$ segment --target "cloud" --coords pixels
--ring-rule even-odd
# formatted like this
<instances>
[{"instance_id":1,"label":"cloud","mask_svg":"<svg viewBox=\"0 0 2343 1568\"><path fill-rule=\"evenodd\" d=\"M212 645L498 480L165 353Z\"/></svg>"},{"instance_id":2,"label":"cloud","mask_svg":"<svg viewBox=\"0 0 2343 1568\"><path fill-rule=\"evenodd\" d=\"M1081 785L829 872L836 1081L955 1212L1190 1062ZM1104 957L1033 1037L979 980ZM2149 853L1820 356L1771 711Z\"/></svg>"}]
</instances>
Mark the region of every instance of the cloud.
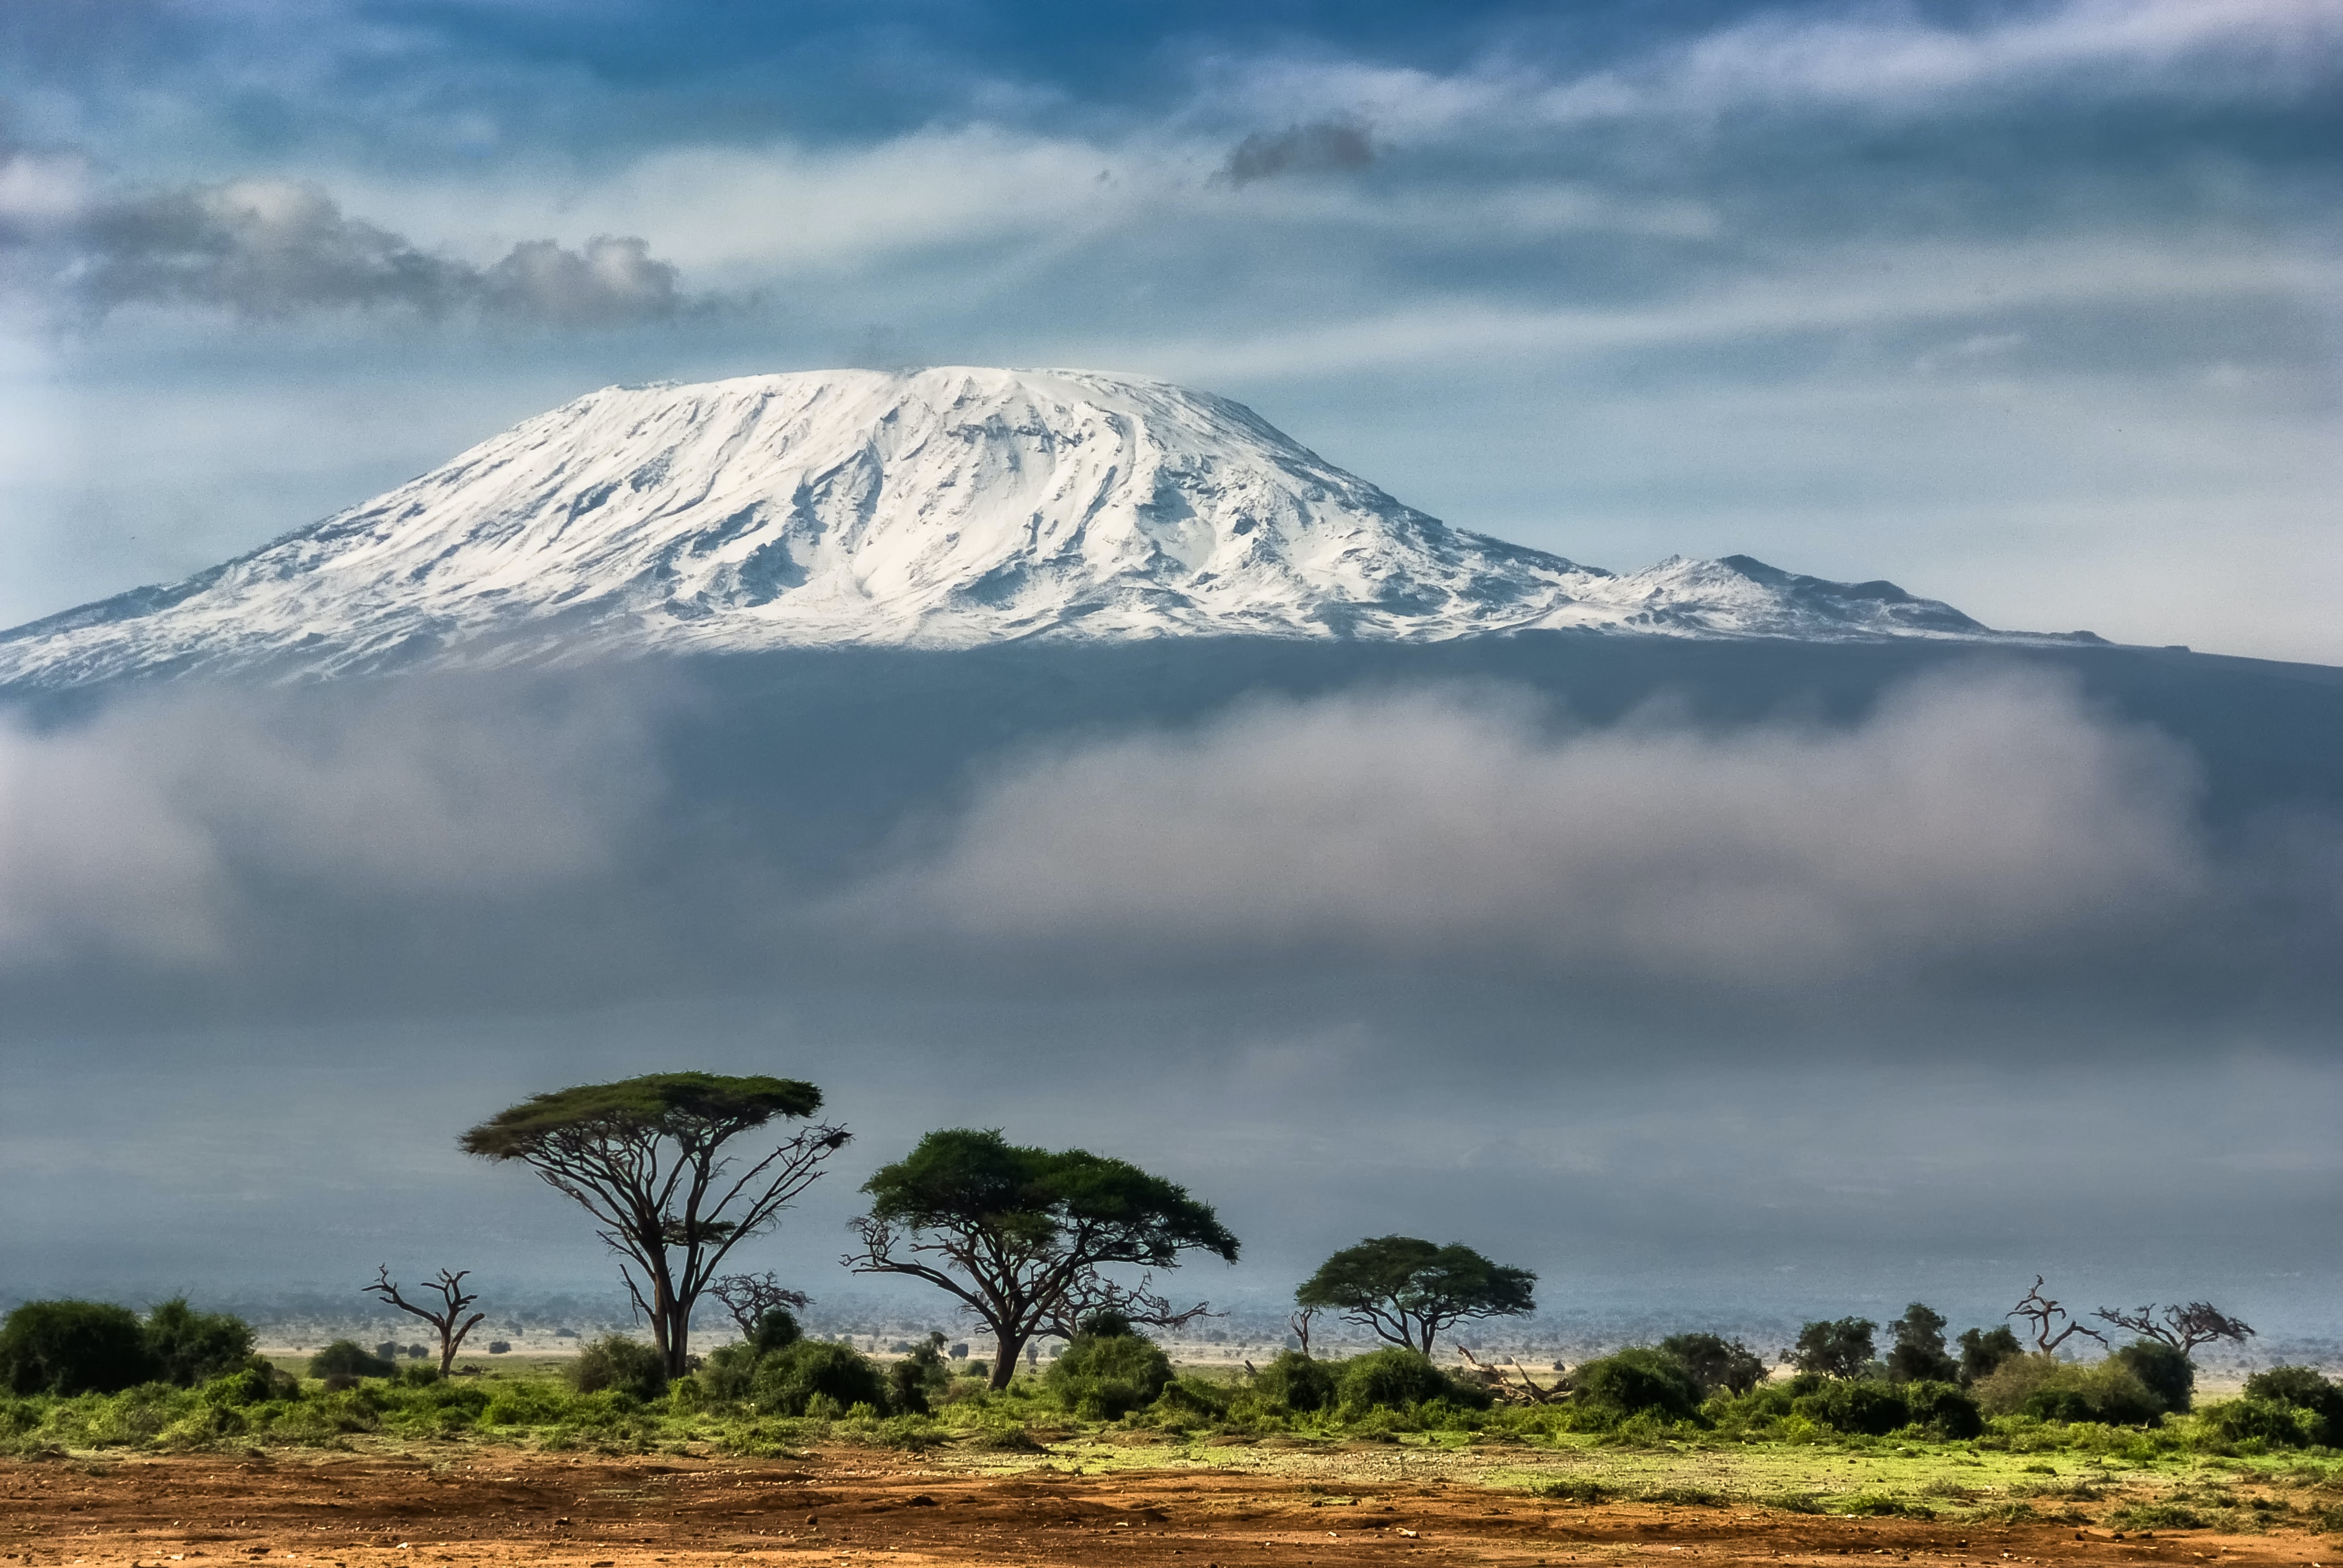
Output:
<instances>
[{"instance_id":1,"label":"cloud","mask_svg":"<svg viewBox=\"0 0 2343 1568\"><path fill-rule=\"evenodd\" d=\"M2193 824L2193 768L2185 751L2150 731L2109 722L2059 681L2026 674L1924 679L1852 729L1785 722L1715 732L1652 716L1607 729L1551 731L1520 702L1432 691L1258 703L1186 733L1147 733L1038 758L990 782L934 858L861 896L861 915L995 948L1188 955L1351 953L1371 961L1501 967L1658 983L1772 988L1906 979L1983 965L2025 968L2153 939L2186 919L2207 895L2210 869Z\"/></svg>"},{"instance_id":2,"label":"cloud","mask_svg":"<svg viewBox=\"0 0 2343 1568\"><path fill-rule=\"evenodd\" d=\"M1234 147L1216 177L1240 186L1262 179L1289 175L1351 172L1367 167L1375 160L1376 151L1366 130L1358 125L1338 121L1322 121L1290 126L1282 132L1251 134Z\"/></svg>"},{"instance_id":3,"label":"cloud","mask_svg":"<svg viewBox=\"0 0 2343 1568\"><path fill-rule=\"evenodd\" d=\"M698 307L682 288L677 266L654 257L643 238L601 234L574 251L550 240L522 241L486 267L427 250L397 233L347 213L325 188L304 180L251 179L124 194L104 191L77 150L0 149L0 261L20 287L51 296L73 314L95 319L130 306L225 310L245 319L271 319L336 311L390 311L429 319L460 317L524 325L587 329L671 319Z\"/></svg>"},{"instance_id":4,"label":"cloud","mask_svg":"<svg viewBox=\"0 0 2343 1568\"><path fill-rule=\"evenodd\" d=\"M451 701L421 688L342 703L219 692L177 692L118 703L84 722L45 729L0 719L0 972L101 960L168 968L228 966L251 960L256 945L298 941L299 911L319 904L453 910L507 903L609 873L619 828L655 789L633 713L622 700L544 704Z\"/></svg>"}]
</instances>

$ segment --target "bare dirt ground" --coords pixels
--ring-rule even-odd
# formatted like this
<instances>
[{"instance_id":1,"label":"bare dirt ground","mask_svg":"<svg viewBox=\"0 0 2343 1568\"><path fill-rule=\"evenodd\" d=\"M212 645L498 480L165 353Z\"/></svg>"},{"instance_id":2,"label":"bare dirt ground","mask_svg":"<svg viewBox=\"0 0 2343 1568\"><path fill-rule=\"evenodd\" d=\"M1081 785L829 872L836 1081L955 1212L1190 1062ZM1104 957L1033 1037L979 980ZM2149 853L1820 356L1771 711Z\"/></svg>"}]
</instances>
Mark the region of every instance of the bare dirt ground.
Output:
<instances>
[{"instance_id":1,"label":"bare dirt ground","mask_svg":"<svg viewBox=\"0 0 2343 1568\"><path fill-rule=\"evenodd\" d=\"M2116 1539L2105 1529L2029 1522L2008 1525L1811 1516L1755 1508L1567 1503L1435 1478L1417 1482L1262 1470L1006 1468L859 1450L831 1450L776 1461L583 1457L468 1449L445 1457L347 1454L0 1462L0 1564L329 1563L342 1566L538 1563L588 1568L769 1563L1102 1565L1123 1568L1277 1568L1395 1563L1518 1564L1755 1562L1775 1568L1858 1556L1980 1568L2028 1564L2326 1565L2343 1555L2323 1537L2283 1533L2225 1536L2201 1532Z\"/></svg>"}]
</instances>

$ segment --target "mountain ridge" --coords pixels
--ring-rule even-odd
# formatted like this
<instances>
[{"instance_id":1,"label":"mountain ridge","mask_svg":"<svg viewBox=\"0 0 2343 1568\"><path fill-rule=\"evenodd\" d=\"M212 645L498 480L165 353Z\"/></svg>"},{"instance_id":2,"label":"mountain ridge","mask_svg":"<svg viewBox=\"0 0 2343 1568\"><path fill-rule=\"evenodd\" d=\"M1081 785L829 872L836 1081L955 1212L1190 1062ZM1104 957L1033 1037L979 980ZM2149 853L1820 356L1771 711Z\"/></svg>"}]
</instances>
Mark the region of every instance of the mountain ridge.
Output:
<instances>
[{"instance_id":1,"label":"mountain ridge","mask_svg":"<svg viewBox=\"0 0 2343 1568\"><path fill-rule=\"evenodd\" d=\"M1159 381L1085 371L945 367L911 373L825 371L603 388L524 421L399 487L175 584L147 586L0 632L0 685L75 685L123 676L197 673L309 677L392 669L568 662L621 653L735 651L867 643L951 648L1028 638L1081 640L1201 635L1426 640L1527 629L1846 640L1911 637L2023 642L2091 640L2088 634L2006 634L1885 581L1846 585L1780 570L1747 556L1667 561L1624 575L1447 525L1322 459L1239 403Z\"/></svg>"}]
</instances>

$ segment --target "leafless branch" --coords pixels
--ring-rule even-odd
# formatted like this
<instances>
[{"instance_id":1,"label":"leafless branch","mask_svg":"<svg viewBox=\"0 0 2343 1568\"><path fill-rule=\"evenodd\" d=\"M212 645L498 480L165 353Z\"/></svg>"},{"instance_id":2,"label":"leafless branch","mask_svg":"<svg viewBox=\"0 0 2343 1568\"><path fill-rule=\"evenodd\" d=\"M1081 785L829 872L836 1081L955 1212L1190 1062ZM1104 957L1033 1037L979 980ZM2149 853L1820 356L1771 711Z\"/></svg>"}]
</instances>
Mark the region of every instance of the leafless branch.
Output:
<instances>
[{"instance_id":1,"label":"leafless branch","mask_svg":"<svg viewBox=\"0 0 2343 1568\"><path fill-rule=\"evenodd\" d=\"M440 1338L439 1372L443 1377L449 1374L465 1337L487 1316L483 1311L463 1320L462 1311L478 1300L477 1294L464 1292L460 1284L469 1271L440 1271L437 1279L418 1288L436 1291L442 1299L437 1307L407 1300L397 1284L388 1280L387 1264L378 1267L378 1282L361 1288L363 1292L376 1294L384 1302L431 1323Z\"/></svg>"},{"instance_id":2,"label":"leafless branch","mask_svg":"<svg viewBox=\"0 0 2343 1568\"><path fill-rule=\"evenodd\" d=\"M2228 1317L2207 1302L2164 1306L2160 1318L2153 1302L2130 1312L2101 1308L2094 1315L2146 1339L2160 1342L2187 1354L2198 1346L2225 1339L2239 1344L2257 1332L2239 1319Z\"/></svg>"},{"instance_id":3,"label":"leafless branch","mask_svg":"<svg viewBox=\"0 0 2343 1568\"><path fill-rule=\"evenodd\" d=\"M2105 1336L2076 1319L2058 1302L2042 1295L2043 1276L2037 1275L2033 1288L2006 1317L2022 1317L2029 1321L2038 1353L2050 1354L2069 1337L2080 1333L2105 1344Z\"/></svg>"}]
</instances>

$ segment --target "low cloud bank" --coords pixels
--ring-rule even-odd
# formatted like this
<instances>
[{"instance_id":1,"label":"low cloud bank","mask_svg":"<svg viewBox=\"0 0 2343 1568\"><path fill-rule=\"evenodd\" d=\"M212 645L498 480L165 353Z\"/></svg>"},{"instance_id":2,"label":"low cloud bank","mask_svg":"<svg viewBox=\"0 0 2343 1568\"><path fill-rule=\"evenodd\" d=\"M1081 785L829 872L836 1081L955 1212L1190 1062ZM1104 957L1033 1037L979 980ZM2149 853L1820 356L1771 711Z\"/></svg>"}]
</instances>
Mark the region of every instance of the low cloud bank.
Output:
<instances>
[{"instance_id":1,"label":"low cloud bank","mask_svg":"<svg viewBox=\"0 0 2343 1568\"><path fill-rule=\"evenodd\" d=\"M83 724L45 732L0 722L0 972L97 960L140 968L232 968L264 950L303 940L301 910L360 904L488 905L610 878L625 828L656 789L637 717L625 704L471 707L423 688L340 704L213 692L170 694L124 703Z\"/></svg>"},{"instance_id":2,"label":"low cloud bank","mask_svg":"<svg viewBox=\"0 0 2343 1568\"><path fill-rule=\"evenodd\" d=\"M1176 984L1198 998L1253 985L1419 984L1469 999L1486 982L1580 998L1622 1018L1719 1007L1875 1017L1924 995L1994 1009L2054 994L2148 1019L2175 998L2211 1017L2330 995L2343 871L2334 822L2307 815L2209 829L2194 753L2162 732L2103 712L2056 674L1944 672L1890 689L1861 719L1705 724L1655 708L1604 726L1573 725L1517 688L1448 685L1238 703L1197 719L1025 743L920 741L912 707L752 719L687 688L608 672L531 682L389 681L287 693L152 692L67 725L0 724L0 981L19 1002L69 1019L112 994L171 1011L175 986L319 1008L601 1005L718 989L838 998L1011 996L1040 1005Z\"/></svg>"},{"instance_id":3,"label":"low cloud bank","mask_svg":"<svg viewBox=\"0 0 2343 1568\"><path fill-rule=\"evenodd\" d=\"M1147 733L1033 759L986 786L938 857L860 896L856 907L872 919L1001 946L1119 944L1133 951L1350 950L1401 961L1529 960L1569 970L1630 970L1654 980L1768 986L1893 977L1974 961L2033 963L2164 932L2201 905L2213 874L2193 825L2194 769L2185 749L2150 731L2109 721L2058 680L2008 677L1926 679L1891 696L1870 719L1851 729L1789 722L1713 733L1653 716L1608 729L1550 733L1523 703L1423 691L1253 705L1188 734Z\"/></svg>"}]
</instances>

